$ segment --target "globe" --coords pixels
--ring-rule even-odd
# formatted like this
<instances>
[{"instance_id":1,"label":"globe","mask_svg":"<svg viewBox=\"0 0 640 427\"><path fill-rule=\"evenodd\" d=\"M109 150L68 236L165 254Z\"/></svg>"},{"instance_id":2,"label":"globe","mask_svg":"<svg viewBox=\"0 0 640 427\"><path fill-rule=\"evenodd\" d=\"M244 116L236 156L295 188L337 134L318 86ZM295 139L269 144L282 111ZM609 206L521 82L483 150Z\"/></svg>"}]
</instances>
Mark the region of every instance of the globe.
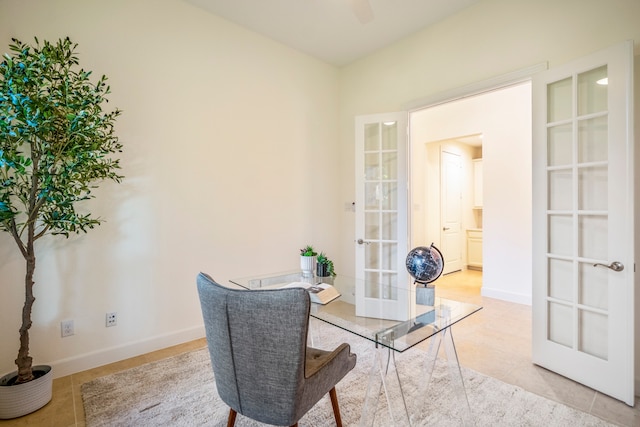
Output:
<instances>
[{"instance_id":1,"label":"globe","mask_svg":"<svg viewBox=\"0 0 640 427\"><path fill-rule=\"evenodd\" d=\"M423 284L427 284L436 280L442 273L444 265L444 260L441 252L432 244L429 247L419 246L411 250L408 254L406 260L406 268L410 275L414 278L416 282Z\"/></svg>"}]
</instances>

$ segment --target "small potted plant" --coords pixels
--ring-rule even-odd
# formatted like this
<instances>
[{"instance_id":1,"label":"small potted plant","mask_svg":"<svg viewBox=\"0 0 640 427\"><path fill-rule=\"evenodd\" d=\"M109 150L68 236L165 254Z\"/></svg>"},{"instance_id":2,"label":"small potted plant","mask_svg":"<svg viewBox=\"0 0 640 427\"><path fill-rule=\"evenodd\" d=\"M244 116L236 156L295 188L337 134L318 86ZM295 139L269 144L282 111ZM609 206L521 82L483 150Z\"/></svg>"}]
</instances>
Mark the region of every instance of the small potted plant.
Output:
<instances>
[{"instance_id":1,"label":"small potted plant","mask_svg":"<svg viewBox=\"0 0 640 427\"><path fill-rule=\"evenodd\" d=\"M300 263L303 277L313 277L313 273L315 269L317 253L311 245L308 245L300 249Z\"/></svg>"},{"instance_id":2,"label":"small potted plant","mask_svg":"<svg viewBox=\"0 0 640 427\"><path fill-rule=\"evenodd\" d=\"M321 252L317 257L317 276L325 278L332 278L336 276L333 261L328 258L324 252Z\"/></svg>"}]
</instances>

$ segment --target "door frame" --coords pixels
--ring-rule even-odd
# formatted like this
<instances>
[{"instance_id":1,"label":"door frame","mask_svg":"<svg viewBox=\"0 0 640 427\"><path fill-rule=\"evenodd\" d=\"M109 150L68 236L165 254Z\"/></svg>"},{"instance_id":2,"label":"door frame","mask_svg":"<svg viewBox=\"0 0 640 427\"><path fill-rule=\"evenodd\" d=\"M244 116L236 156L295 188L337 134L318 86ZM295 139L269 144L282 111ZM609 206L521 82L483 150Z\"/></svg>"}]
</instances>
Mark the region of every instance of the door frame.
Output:
<instances>
[{"instance_id":1,"label":"door frame","mask_svg":"<svg viewBox=\"0 0 640 427\"><path fill-rule=\"evenodd\" d=\"M409 159L415 159L420 157L423 144L422 140L416 141L416 137L428 139L425 135L416 135L416 129L421 129L416 124L420 112L435 107L442 106L469 99L478 98L484 95L490 96L501 91L531 83L533 75L547 69L547 63L541 64L455 89L407 104L409 108ZM414 160L410 160L409 168L410 180L409 185L410 199L409 228L413 231L410 240L413 246L418 245L423 237L420 228L421 224L419 215L424 215L420 189L415 185L420 185L422 172ZM525 283L517 289L505 289L506 286L493 288L489 286L482 286L482 295L506 300L512 302L531 305L531 291L529 283ZM530 257L525 257L517 266L511 263L506 266L510 274L515 274L522 269L530 270ZM501 273L490 265L498 265L493 255L494 262L483 266L487 277ZM491 247L492 242L497 245L495 238L491 239L491 234L487 234L483 246ZM432 141L447 140L452 136L439 134ZM474 134L483 130L466 128L463 133ZM527 207L521 214L529 216L531 211ZM522 238L530 240L529 232L522 234ZM530 145L523 145L521 150L530 150ZM485 220L489 219L486 209L483 215ZM528 250L529 245L524 245L522 250ZM531 133L526 131L527 138L531 138ZM436 230L432 227L431 232L435 234ZM425 199L424 206L429 201ZM492 230L496 230L494 223ZM526 226L530 228L528 221Z\"/></svg>"},{"instance_id":2,"label":"door frame","mask_svg":"<svg viewBox=\"0 0 640 427\"><path fill-rule=\"evenodd\" d=\"M402 110L406 110L410 114L413 112L458 100L478 95L532 80L533 75L548 69L548 62L543 62L518 70L478 82L448 90L442 92L428 97L413 100L403 105Z\"/></svg>"}]
</instances>

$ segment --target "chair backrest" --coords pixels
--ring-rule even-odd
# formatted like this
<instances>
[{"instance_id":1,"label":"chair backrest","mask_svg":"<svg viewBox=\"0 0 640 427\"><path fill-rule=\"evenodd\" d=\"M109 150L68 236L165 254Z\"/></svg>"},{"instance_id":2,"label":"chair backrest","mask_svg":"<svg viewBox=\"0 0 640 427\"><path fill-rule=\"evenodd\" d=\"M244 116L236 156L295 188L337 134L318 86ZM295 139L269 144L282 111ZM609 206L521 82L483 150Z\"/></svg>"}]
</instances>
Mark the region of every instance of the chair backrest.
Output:
<instances>
[{"instance_id":1,"label":"chair backrest","mask_svg":"<svg viewBox=\"0 0 640 427\"><path fill-rule=\"evenodd\" d=\"M302 288L249 291L231 289L218 284L206 274L200 273L196 278L210 355L218 392L224 402L239 413L259 421L271 424L279 424L281 419L289 419L296 409L296 398L304 383L305 356L310 303L308 293Z\"/></svg>"}]
</instances>

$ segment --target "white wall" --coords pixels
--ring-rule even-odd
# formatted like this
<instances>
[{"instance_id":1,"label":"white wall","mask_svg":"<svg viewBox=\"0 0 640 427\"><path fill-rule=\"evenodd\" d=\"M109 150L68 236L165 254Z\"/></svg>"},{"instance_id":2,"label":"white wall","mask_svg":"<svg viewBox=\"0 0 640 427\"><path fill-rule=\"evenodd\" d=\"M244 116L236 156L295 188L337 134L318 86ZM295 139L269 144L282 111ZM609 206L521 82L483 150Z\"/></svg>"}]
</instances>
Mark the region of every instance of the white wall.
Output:
<instances>
[{"instance_id":1,"label":"white wall","mask_svg":"<svg viewBox=\"0 0 640 427\"><path fill-rule=\"evenodd\" d=\"M531 86L529 82L519 85L473 97L420 110L411 114L412 192L417 201L424 192L419 184L430 180L424 178L426 171L421 159L425 157L425 142L445 140L456 137L477 134L483 134L483 295L526 304L531 304L532 280L532 265L531 196L532 192L531 171ZM428 202L417 203L423 208L413 211L414 221L428 213Z\"/></svg>"},{"instance_id":2,"label":"white wall","mask_svg":"<svg viewBox=\"0 0 640 427\"><path fill-rule=\"evenodd\" d=\"M123 165L124 183L104 185L85 208L108 221L99 228L79 237L42 239L38 252L31 353L37 363L52 363L57 376L203 336L202 321L195 285L196 274L203 269L223 283L235 276L297 268L300 247L310 242L330 254L339 252L331 232L338 227L343 205L331 195L339 185L335 154L338 149L337 116L337 69L230 23L183 2L172 0L1 0L0 5L0 51L7 52L11 36L31 43L34 38L54 40L69 35L77 44L81 65L98 75L107 74L112 90L108 106L124 110L116 128L124 146ZM9 235L0 233L0 344L0 374L15 369L25 266ZM76 335L61 339L59 325L62 319L74 319ZM106 329L104 316L107 311L118 312L118 326Z\"/></svg>"}]
</instances>

